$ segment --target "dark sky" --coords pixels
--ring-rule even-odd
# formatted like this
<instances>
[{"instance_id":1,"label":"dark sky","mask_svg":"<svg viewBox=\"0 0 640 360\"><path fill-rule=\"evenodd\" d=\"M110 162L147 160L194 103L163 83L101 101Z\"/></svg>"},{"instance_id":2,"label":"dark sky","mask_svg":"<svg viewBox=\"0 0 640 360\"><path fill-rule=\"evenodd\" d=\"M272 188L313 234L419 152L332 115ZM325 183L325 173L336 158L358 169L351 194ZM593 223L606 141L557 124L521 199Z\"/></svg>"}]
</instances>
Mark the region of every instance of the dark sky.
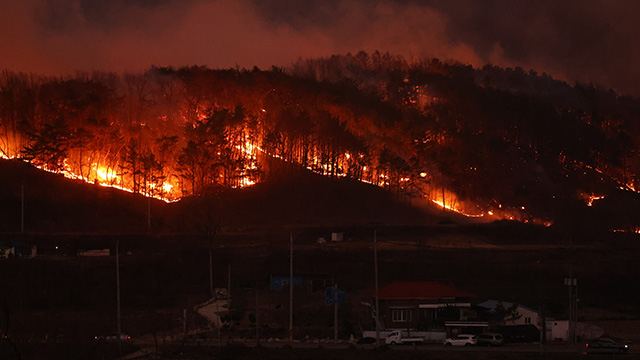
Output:
<instances>
[{"instance_id":1,"label":"dark sky","mask_svg":"<svg viewBox=\"0 0 640 360\"><path fill-rule=\"evenodd\" d=\"M300 57L314 57L379 50L410 57L437 57L443 60L452 59L478 66L490 63L502 66L517 66L546 73L563 80L599 83L620 93L640 96L640 20L640 0L393 0L1 0L0 5L0 68L48 74L73 74L76 70L141 71L152 65L206 65L212 68L247 67L288 66Z\"/></svg>"}]
</instances>

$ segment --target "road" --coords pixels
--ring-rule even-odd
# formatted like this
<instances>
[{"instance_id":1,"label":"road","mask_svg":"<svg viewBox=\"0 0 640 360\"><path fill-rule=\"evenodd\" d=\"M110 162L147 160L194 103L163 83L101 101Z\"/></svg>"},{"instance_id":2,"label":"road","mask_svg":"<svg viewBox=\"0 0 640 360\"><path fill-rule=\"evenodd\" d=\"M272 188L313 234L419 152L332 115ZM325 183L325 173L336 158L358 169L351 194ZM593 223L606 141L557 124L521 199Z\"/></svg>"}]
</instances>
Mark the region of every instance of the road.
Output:
<instances>
[{"instance_id":1,"label":"road","mask_svg":"<svg viewBox=\"0 0 640 360\"><path fill-rule=\"evenodd\" d=\"M584 345L566 345L562 344L544 345L542 347L538 344L520 344L508 345L497 347L446 347L439 344L428 344L424 345L405 345L387 346L386 348L392 351L404 352L409 351L434 352L457 352L462 353L466 352L477 353L485 352L509 354L522 354L526 353L539 354L584 354L585 350ZM261 341L259 346L267 348L315 349L313 348L334 349L361 349L370 350L375 349L375 344L370 344L362 345L345 342L332 343L332 341L312 342ZM184 344L187 346L207 346L214 347L233 346L256 347L257 343L255 341L239 341L195 340ZM631 349L627 354L640 354L640 350Z\"/></svg>"}]
</instances>

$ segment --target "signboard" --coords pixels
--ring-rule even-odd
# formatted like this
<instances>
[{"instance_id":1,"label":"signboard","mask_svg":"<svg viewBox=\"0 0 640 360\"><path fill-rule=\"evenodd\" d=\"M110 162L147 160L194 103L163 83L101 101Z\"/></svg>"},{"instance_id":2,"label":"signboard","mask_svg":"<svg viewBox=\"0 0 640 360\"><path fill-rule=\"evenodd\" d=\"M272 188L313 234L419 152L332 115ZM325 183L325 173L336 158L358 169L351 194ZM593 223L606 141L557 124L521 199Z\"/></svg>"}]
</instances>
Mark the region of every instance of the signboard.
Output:
<instances>
[{"instance_id":1,"label":"signboard","mask_svg":"<svg viewBox=\"0 0 640 360\"><path fill-rule=\"evenodd\" d=\"M332 287L327 287L325 290L325 304L328 305L333 305L334 303L334 288ZM346 295L344 291L338 290L337 293L337 303L338 305L342 305L344 304L346 300Z\"/></svg>"}]
</instances>

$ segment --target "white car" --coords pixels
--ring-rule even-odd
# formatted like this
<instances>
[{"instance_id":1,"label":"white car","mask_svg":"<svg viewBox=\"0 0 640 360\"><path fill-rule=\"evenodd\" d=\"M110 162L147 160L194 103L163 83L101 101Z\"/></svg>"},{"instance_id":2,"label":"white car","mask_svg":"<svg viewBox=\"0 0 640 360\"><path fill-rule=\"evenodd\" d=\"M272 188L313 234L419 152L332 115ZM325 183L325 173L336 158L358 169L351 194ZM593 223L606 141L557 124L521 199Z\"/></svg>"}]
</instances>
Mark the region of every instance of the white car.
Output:
<instances>
[{"instance_id":1,"label":"white car","mask_svg":"<svg viewBox=\"0 0 640 360\"><path fill-rule=\"evenodd\" d=\"M471 346L476 344L477 342L477 337L476 335L466 334L461 334L454 337L443 340L443 344L446 346Z\"/></svg>"}]
</instances>

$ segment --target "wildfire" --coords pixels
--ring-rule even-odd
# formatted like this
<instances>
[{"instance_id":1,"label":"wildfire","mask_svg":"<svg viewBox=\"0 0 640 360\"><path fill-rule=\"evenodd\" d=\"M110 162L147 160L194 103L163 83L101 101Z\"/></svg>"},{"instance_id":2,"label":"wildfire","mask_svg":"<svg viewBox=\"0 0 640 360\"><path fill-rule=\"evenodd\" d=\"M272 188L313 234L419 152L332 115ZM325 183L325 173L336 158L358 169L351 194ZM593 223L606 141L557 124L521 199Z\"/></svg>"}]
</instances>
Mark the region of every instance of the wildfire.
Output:
<instances>
[{"instance_id":1,"label":"wildfire","mask_svg":"<svg viewBox=\"0 0 640 360\"><path fill-rule=\"evenodd\" d=\"M636 228L631 230L617 229L612 229L609 231L616 233L629 233L640 234L640 228Z\"/></svg>"},{"instance_id":2,"label":"wildfire","mask_svg":"<svg viewBox=\"0 0 640 360\"><path fill-rule=\"evenodd\" d=\"M116 165L107 166L97 163L91 164L91 172L82 176L75 174L65 160L62 169L54 170L41 166L36 166L43 170L61 174L68 178L97 184L133 193L131 174L120 174L115 171ZM499 204L498 209L475 213L469 212L451 191L436 187L430 187L422 196L442 208L470 218L490 217L500 219L521 219L528 223L527 217L521 214L507 213ZM256 179L250 176L251 171L258 170L256 160L258 152L285 161L296 163L295 159L288 160L276 153L270 153L258 145L259 141L250 141L248 136L243 136L241 142L234 146L246 161L245 168L240 169L238 179L232 187L239 188L249 187L256 184ZM368 166L361 166L363 175L359 180L362 182L382 187L390 186L392 182L396 181L400 187L405 188L416 185L415 179L426 179L430 176L425 170L412 176L406 175L393 179L390 174ZM348 173L351 159L362 159L365 155L345 152L337 162L330 164L322 162L318 153L314 154L308 169L325 176L346 177ZM146 181L139 192L144 196L152 197L167 202L179 201L180 196L177 184L170 180L156 183ZM523 206L517 209L524 211L525 207ZM1 154L3 158L9 158L5 155Z\"/></svg>"},{"instance_id":3,"label":"wildfire","mask_svg":"<svg viewBox=\"0 0 640 360\"><path fill-rule=\"evenodd\" d=\"M96 172L97 177L100 182L108 182L112 184L115 183L119 183L119 179L117 175L112 172L107 168L103 167L98 167L98 165L93 163L93 167Z\"/></svg>"},{"instance_id":4,"label":"wildfire","mask_svg":"<svg viewBox=\"0 0 640 360\"><path fill-rule=\"evenodd\" d=\"M593 195L588 196L587 201L587 206L591 207L592 205L593 207L593 202L605 198L605 196L604 195L600 196L598 196L591 194Z\"/></svg>"},{"instance_id":5,"label":"wildfire","mask_svg":"<svg viewBox=\"0 0 640 360\"><path fill-rule=\"evenodd\" d=\"M469 214L462 211L462 210L450 205L448 205L441 201L433 199L430 199L430 201L436 204L444 209L457 213L466 217L475 218L479 218L485 216L485 214L484 213L478 214Z\"/></svg>"}]
</instances>

